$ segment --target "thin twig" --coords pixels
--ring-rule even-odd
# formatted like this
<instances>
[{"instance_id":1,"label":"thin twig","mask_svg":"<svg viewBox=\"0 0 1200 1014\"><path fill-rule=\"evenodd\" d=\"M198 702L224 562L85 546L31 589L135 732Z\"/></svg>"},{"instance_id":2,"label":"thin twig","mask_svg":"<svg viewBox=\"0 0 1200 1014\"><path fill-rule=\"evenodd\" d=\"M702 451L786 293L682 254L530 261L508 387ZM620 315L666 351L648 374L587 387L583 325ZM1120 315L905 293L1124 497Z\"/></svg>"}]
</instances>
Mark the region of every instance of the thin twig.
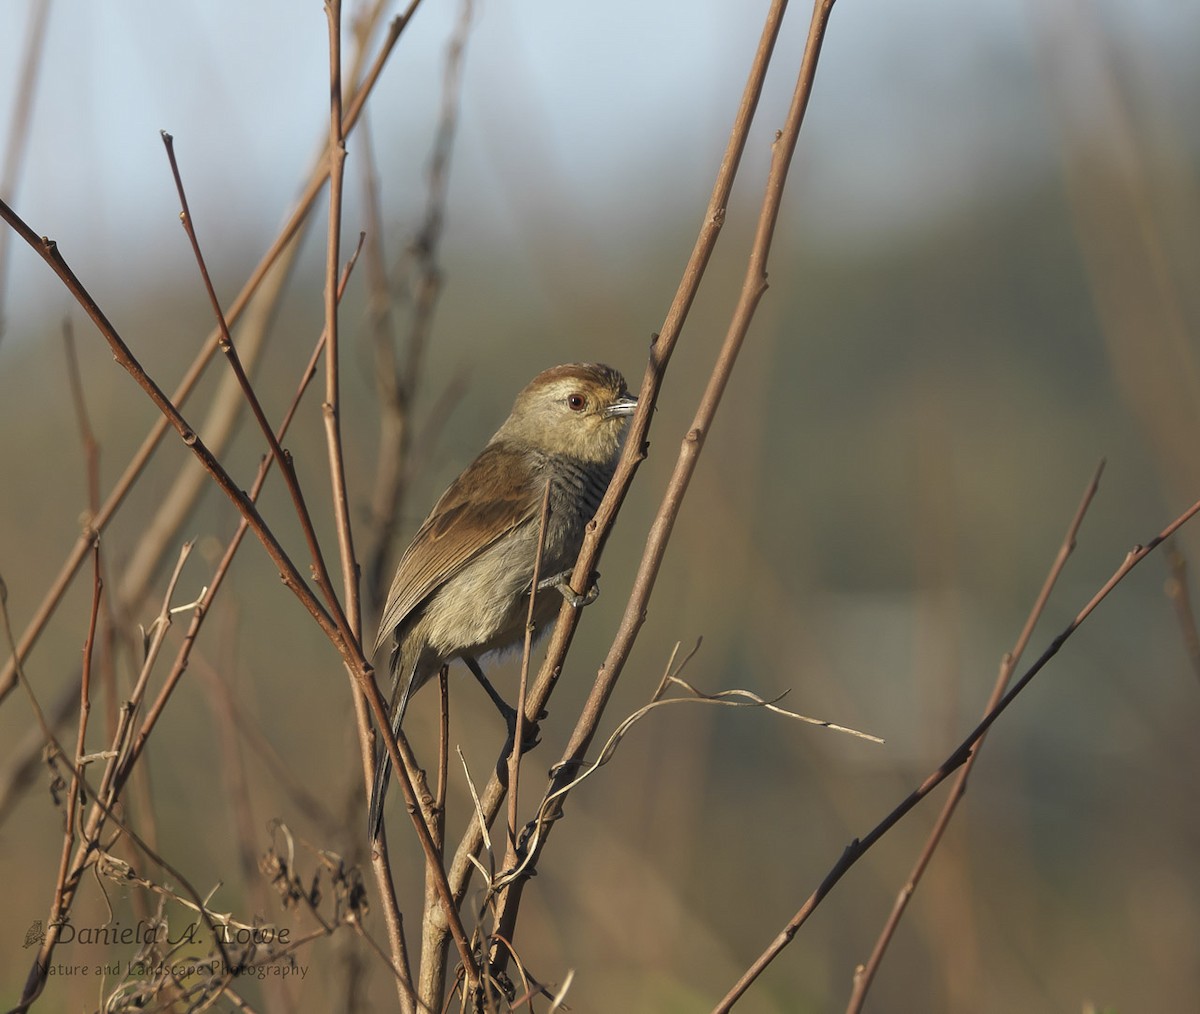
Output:
<instances>
[{"instance_id":1,"label":"thin twig","mask_svg":"<svg viewBox=\"0 0 1200 1014\"><path fill-rule=\"evenodd\" d=\"M208 487L208 477L189 458L183 462L166 495L160 501L124 569L115 600L127 615L138 611L167 547L177 541L180 528L191 515L198 499ZM273 323L301 249L302 237L312 221L311 214L280 252L254 292L241 318L237 342L238 355L252 377L273 332ZM229 371L221 376L199 430L218 457L232 441L245 400L235 375ZM370 43L388 0L373 0L363 13L361 38L356 50L350 79L357 80L368 53ZM324 138L309 177L325 170ZM207 341L216 342L220 334L214 331ZM234 319L232 314L227 321L232 330Z\"/></svg>"},{"instance_id":2,"label":"thin twig","mask_svg":"<svg viewBox=\"0 0 1200 1014\"><path fill-rule=\"evenodd\" d=\"M710 694L699 690L677 676L673 675L668 678L667 683L682 687L697 700L730 707L755 706L802 723L809 724L882 745L886 741L878 736L824 719L817 718L779 707L778 702L788 695L789 691L785 691L773 699L767 700L752 692L744 689L732 689ZM689 660L685 657L684 664Z\"/></svg>"},{"instance_id":3,"label":"thin twig","mask_svg":"<svg viewBox=\"0 0 1200 1014\"><path fill-rule=\"evenodd\" d=\"M19 76L11 94L13 98L13 113L4 149L4 162L0 174L0 198L12 201L28 149L28 142L39 71L45 50L46 27L48 19L49 0L39 0L30 15ZM10 237L6 232L0 232L0 340L5 330L4 304L8 273L8 257Z\"/></svg>"},{"instance_id":4,"label":"thin twig","mask_svg":"<svg viewBox=\"0 0 1200 1014\"><path fill-rule=\"evenodd\" d=\"M661 697L662 684L653 694L650 701L622 721L604 743L596 758L562 784L551 784L539 804L536 815L523 830L521 842L523 856L518 866L507 864L501 874L489 880L489 889L499 894L524 873L538 849L538 843L557 816L561 801L567 794L609 762L625 736L635 725L652 712L667 706L694 704L740 708L760 707L784 716L826 726L877 742L883 742L876 737L802 716L773 706L774 702L764 700L747 691L733 690L712 694L701 693L679 676L695 653L690 653L678 665L669 670L664 683L684 687L691 696L668 698ZM673 650L671 660L677 654Z\"/></svg>"},{"instance_id":5,"label":"thin twig","mask_svg":"<svg viewBox=\"0 0 1200 1014\"><path fill-rule=\"evenodd\" d=\"M551 481L547 480L542 499L532 581L530 592L514 720L513 741L508 764L508 821L507 852L504 863L505 867L516 864L518 857L517 826L518 804L518 783L525 724L525 710L528 688L529 666L534 634L534 612L543 556L550 509Z\"/></svg>"},{"instance_id":6,"label":"thin twig","mask_svg":"<svg viewBox=\"0 0 1200 1014\"><path fill-rule=\"evenodd\" d=\"M244 517L195 611L171 671L136 736L132 736L131 721L134 709L141 698L150 672L165 636L172 610L170 603L189 547L185 546L168 585L159 619L154 625L143 668L126 707L121 711L121 723L113 743L112 759L106 768L84 836L84 844L95 841L109 812L103 808L102 801L107 799L112 806L142 752L144 746L186 666L192 646L215 595L249 526ZM313 374L325 339L321 336L281 429L281 435L291 422L300 399ZM268 457L262 462L250 499L256 499L267 476L272 458ZM23 1000L28 1001L39 993L44 982L30 977ZM69 883L72 896L79 879L76 874ZM47 961L57 937L48 939ZM85 853L76 858L76 868L81 871ZM343 281L343 289L350 272L352 264L347 266Z\"/></svg>"},{"instance_id":7,"label":"thin twig","mask_svg":"<svg viewBox=\"0 0 1200 1014\"><path fill-rule=\"evenodd\" d=\"M969 777L979 755L984 736L980 738L969 758L959 772L949 794L907 881L902 889L866 963L855 970L852 995L847 1007L847 1014L855 1014L862 1009L863 1002L894 933L966 790ZM1085 515L1097 492L1104 465L1102 460L1093 475L1060 545L1054 561L1013 648L1003 658L995 684L984 710L985 715L998 704L1045 608L1055 585L1076 545L1076 538Z\"/></svg>"},{"instance_id":8,"label":"thin twig","mask_svg":"<svg viewBox=\"0 0 1200 1014\"><path fill-rule=\"evenodd\" d=\"M70 853L74 842L75 827L86 746L87 726L91 708L90 694L91 686L92 660L103 591L100 562L100 548L97 540L93 556L93 593L86 638L84 643L80 692L79 715L75 752L73 757L67 758L72 771L71 781L67 805L63 849L60 864L59 883L64 882Z\"/></svg>"},{"instance_id":9,"label":"thin twig","mask_svg":"<svg viewBox=\"0 0 1200 1014\"><path fill-rule=\"evenodd\" d=\"M450 703L448 687L449 665L442 665L438 674L438 684L440 700L437 774L435 791L434 812L437 818L435 824L439 849L444 855L445 833L445 813L448 785L448 771L450 724Z\"/></svg>"},{"instance_id":10,"label":"thin twig","mask_svg":"<svg viewBox=\"0 0 1200 1014\"><path fill-rule=\"evenodd\" d=\"M328 155L330 187L325 274L326 390L322 409L325 422L335 524L342 570L345 610L352 633L361 638L361 617L358 566L354 550L340 423L339 367L340 359L338 281L345 159L346 153L343 114L341 23L341 0L325 0L329 39L329 81L330 103Z\"/></svg>"},{"instance_id":11,"label":"thin twig","mask_svg":"<svg viewBox=\"0 0 1200 1014\"><path fill-rule=\"evenodd\" d=\"M99 447L89 418L79 364L78 354L70 318L66 316L63 321L63 337L66 354L69 384L86 465L87 487L87 499L89 515L88 528L99 507L100 499Z\"/></svg>"},{"instance_id":12,"label":"thin twig","mask_svg":"<svg viewBox=\"0 0 1200 1014\"><path fill-rule=\"evenodd\" d=\"M1122 580L1159 545L1200 512L1199 499L1147 544L1133 547L1116 570L1019 679L958 746L922 783L863 838L852 841L815 891L715 1008L713 1014L726 1012L791 940L813 911L851 867L881 838L928 794L968 760L976 744L1016 698L1058 652L1070 637Z\"/></svg>"},{"instance_id":13,"label":"thin twig","mask_svg":"<svg viewBox=\"0 0 1200 1014\"><path fill-rule=\"evenodd\" d=\"M647 542L620 625L551 782L551 793L561 789L584 757L596 731L605 706L647 615L647 607L678 513L731 373L761 297L766 292L766 268L785 183L811 92L824 34L834 0L817 0L793 96L783 129L776 135L761 208L741 292L720 351L692 423L684 439L658 513L652 523ZM519 904L524 879L517 881L503 899L500 930L511 936L513 918L506 910ZM534 861L548 839L549 827L532 851ZM640 402L633 426L645 408ZM603 504L595 525L600 526L604 508ZM621 463L629 459L628 447ZM604 501L614 495L611 487ZM581 577L577 563L576 581Z\"/></svg>"},{"instance_id":14,"label":"thin twig","mask_svg":"<svg viewBox=\"0 0 1200 1014\"><path fill-rule=\"evenodd\" d=\"M473 0L462 0L458 20L447 45L439 118L429 163L427 195L421 226L409 244L398 273L400 296L407 304L407 353L400 367L391 315L391 302L384 258L378 190L368 136L364 164L366 202L369 219L374 225L373 242L368 245L368 275L371 287L371 318L377 392L380 408L380 437L371 502L370 544L365 552L366 598L372 612L379 613L387 590L393 547L403 514L404 494L413 473L413 409L444 278L437 258L443 233L451 161L457 129L466 46L473 18Z\"/></svg>"},{"instance_id":15,"label":"thin twig","mask_svg":"<svg viewBox=\"0 0 1200 1014\"><path fill-rule=\"evenodd\" d=\"M219 336L218 343L236 377L244 397L279 467L293 501L313 562L313 572L318 586L324 595L329 614L344 636L350 639L354 636L330 578L313 524L289 454L283 448L277 438L237 352L203 256L188 205L186 193L175 154L173 137L165 131L161 132L181 206L180 219L191 245L216 319ZM332 338L327 320L325 334L326 359ZM336 302L337 288L336 283L330 287L330 297Z\"/></svg>"},{"instance_id":16,"label":"thin twig","mask_svg":"<svg viewBox=\"0 0 1200 1014\"><path fill-rule=\"evenodd\" d=\"M325 0L328 33L330 98L327 155L330 181L325 266L325 398L322 405L326 437L336 535L339 549L345 609L351 635L361 641L362 627L359 569L355 554L340 423L340 349L337 287L346 149L342 77L341 0ZM372 851L372 866L383 898L390 949L401 1011L407 1014L415 1000L405 937L390 875L390 861L385 844ZM362 702L355 700L356 724L364 766L364 780L368 793L373 782L373 732ZM422 814L413 814L429 839L429 855L441 856L434 832ZM361 690L352 685L359 681L351 669L351 694L357 698Z\"/></svg>"},{"instance_id":17,"label":"thin twig","mask_svg":"<svg viewBox=\"0 0 1200 1014\"><path fill-rule=\"evenodd\" d=\"M584 587L590 579L602 547L644 454L655 403L668 363L695 298L725 220L726 207L747 141L787 1L774 0L768 13L699 233L661 330L652 340L650 356L640 389L638 409L631 421L625 447L613 478L592 523L588 527L572 579L573 587ZM530 690L528 709L543 711L560 673L575 630L578 611L567 606L560 612L540 671ZM452 861L448 874L457 900L464 898L473 868L472 859L482 844L478 827L473 824L467 828ZM483 812L489 822L494 819L502 803L506 788L494 774L480 795ZM444 955L449 939L443 934L438 944Z\"/></svg>"},{"instance_id":18,"label":"thin twig","mask_svg":"<svg viewBox=\"0 0 1200 1014\"><path fill-rule=\"evenodd\" d=\"M181 547L174 569L168 581L159 613L149 630L141 669L130 693L121 710L117 734L109 745L115 756L106 767L98 795L110 805L114 804L140 748L139 739L132 739L132 724L135 714L140 710L150 678L166 638L175 610L172 606L176 588L194 544L189 541ZM191 604L192 613L204 612L207 598L207 588L198 601Z\"/></svg>"},{"instance_id":19,"label":"thin twig","mask_svg":"<svg viewBox=\"0 0 1200 1014\"><path fill-rule=\"evenodd\" d=\"M118 826L125 835L180 882L188 892L200 899L186 879L160 856L113 813L118 787L116 776L128 738L126 724L120 727L98 789L93 791L88 788L81 766L76 765L75 789L87 789L93 805L73 860L60 870L55 888L48 927L37 956L30 970L17 1010L26 1010L42 990L51 958L84 871L90 862L104 823L110 821ZM145 666L123 715L131 715L165 636L173 609L170 604L190 547L185 545L168 586L161 612L153 627ZM43 720L41 724L47 742L61 757L66 755L56 737ZM24 677L22 668L18 667L19 678L29 691L37 715L41 718L41 712ZM3 609L5 631L12 647L12 634L8 622L7 609ZM3 586L0 582L0 606L2 606ZM223 946L217 941L223 957L227 957Z\"/></svg>"},{"instance_id":20,"label":"thin twig","mask_svg":"<svg viewBox=\"0 0 1200 1014\"><path fill-rule=\"evenodd\" d=\"M176 405L149 375L65 260L54 241L40 238L8 205L0 200L0 215L46 262L93 321L109 345L116 359L148 396L211 476L217 485L242 513L280 571L282 578L333 642L342 650L346 640L331 618L314 596L293 562L255 507L188 423Z\"/></svg>"},{"instance_id":21,"label":"thin twig","mask_svg":"<svg viewBox=\"0 0 1200 1014\"><path fill-rule=\"evenodd\" d=\"M327 178L324 157L318 162L292 214L225 314L228 325L233 326L283 251L295 240ZM90 549L90 531L81 534L18 641L18 656L24 660L36 644ZM138 449L91 522L96 531L102 531L120 507L169 427L168 419L160 416ZM345 132L349 134L360 115L402 33L422 0L412 0L404 13L393 20L376 56L349 104L345 118ZM217 350L218 333L214 330L172 394L171 401L181 406L194 389ZM0 673L0 703L16 684L14 660L10 659Z\"/></svg>"}]
</instances>

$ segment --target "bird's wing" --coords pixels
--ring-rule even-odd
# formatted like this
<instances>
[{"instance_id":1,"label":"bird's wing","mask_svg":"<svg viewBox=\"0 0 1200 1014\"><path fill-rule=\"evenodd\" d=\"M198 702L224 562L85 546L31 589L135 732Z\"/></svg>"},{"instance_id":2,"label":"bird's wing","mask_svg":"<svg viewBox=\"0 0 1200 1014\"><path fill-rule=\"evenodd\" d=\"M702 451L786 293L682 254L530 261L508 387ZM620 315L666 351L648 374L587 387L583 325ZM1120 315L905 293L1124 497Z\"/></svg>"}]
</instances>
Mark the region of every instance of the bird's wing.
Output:
<instances>
[{"instance_id":1,"label":"bird's wing","mask_svg":"<svg viewBox=\"0 0 1200 1014\"><path fill-rule=\"evenodd\" d=\"M502 443L489 444L442 495L401 558L384 607L374 650L378 651L402 622L445 582L504 535L537 517L542 495L528 482L528 468L512 468L514 451ZM479 490L489 490L486 503L480 503Z\"/></svg>"}]
</instances>

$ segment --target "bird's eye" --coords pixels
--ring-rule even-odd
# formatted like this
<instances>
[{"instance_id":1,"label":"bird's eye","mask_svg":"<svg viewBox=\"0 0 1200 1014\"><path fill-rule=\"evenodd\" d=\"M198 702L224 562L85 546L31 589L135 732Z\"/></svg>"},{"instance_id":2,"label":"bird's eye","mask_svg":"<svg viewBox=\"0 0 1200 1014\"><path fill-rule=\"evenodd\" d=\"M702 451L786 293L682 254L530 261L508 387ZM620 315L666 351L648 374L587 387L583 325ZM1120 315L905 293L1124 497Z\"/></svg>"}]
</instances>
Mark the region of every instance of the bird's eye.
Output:
<instances>
[{"instance_id":1,"label":"bird's eye","mask_svg":"<svg viewBox=\"0 0 1200 1014\"><path fill-rule=\"evenodd\" d=\"M586 407L586 399L581 393L572 393L567 398L568 407L575 412L580 412Z\"/></svg>"}]
</instances>

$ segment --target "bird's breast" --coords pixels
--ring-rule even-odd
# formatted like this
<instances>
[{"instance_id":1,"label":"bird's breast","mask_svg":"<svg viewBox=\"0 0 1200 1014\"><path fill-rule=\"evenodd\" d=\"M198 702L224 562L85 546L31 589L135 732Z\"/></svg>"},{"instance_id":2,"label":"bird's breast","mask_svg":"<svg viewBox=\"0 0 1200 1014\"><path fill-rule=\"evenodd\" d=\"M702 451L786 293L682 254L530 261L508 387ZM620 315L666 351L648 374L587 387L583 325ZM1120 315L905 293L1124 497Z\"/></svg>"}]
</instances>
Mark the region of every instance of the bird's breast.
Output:
<instances>
[{"instance_id":1,"label":"bird's breast","mask_svg":"<svg viewBox=\"0 0 1200 1014\"><path fill-rule=\"evenodd\" d=\"M539 538L540 511L534 518L502 536L438 589L424 610L423 633L436 650L444 652L466 650L480 653L509 646L523 638ZM546 579L573 567L579 553L587 523L593 517L611 477L611 471L562 457L543 461L538 486L544 490L547 476L550 480L550 503L539 574ZM537 596L535 622L544 623L556 616L561 599L550 591Z\"/></svg>"}]
</instances>

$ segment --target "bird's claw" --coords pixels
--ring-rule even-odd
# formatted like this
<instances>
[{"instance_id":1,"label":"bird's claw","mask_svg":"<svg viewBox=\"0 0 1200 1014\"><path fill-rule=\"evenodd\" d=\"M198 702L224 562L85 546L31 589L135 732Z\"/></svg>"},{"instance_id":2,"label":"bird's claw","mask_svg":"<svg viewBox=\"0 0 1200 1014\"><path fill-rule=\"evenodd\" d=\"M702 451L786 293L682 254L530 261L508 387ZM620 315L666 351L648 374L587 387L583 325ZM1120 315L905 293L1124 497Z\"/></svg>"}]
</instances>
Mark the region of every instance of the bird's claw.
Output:
<instances>
[{"instance_id":1,"label":"bird's claw","mask_svg":"<svg viewBox=\"0 0 1200 1014\"><path fill-rule=\"evenodd\" d=\"M595 601L599 594L598 580L600 576L598 572L593 572L587 591L581 594L575 591L569 583L571 571L563 571L557 574L539 581L537 588L539 592L550 589L558 590L565 600L574 608L578 609L590 604Z\"/></svg>"},{"instance_id":2,"label":"bird's claw","mask_svg":"<svg viewBox=\"0 0 1200 1014\"><path fill-rule=\"evenodd\" d=\"M541 743L539 726L535 723L525 722L523 728L523 734L520 752L523 754L529 753Z\"/></svg>"}]
</instances>

